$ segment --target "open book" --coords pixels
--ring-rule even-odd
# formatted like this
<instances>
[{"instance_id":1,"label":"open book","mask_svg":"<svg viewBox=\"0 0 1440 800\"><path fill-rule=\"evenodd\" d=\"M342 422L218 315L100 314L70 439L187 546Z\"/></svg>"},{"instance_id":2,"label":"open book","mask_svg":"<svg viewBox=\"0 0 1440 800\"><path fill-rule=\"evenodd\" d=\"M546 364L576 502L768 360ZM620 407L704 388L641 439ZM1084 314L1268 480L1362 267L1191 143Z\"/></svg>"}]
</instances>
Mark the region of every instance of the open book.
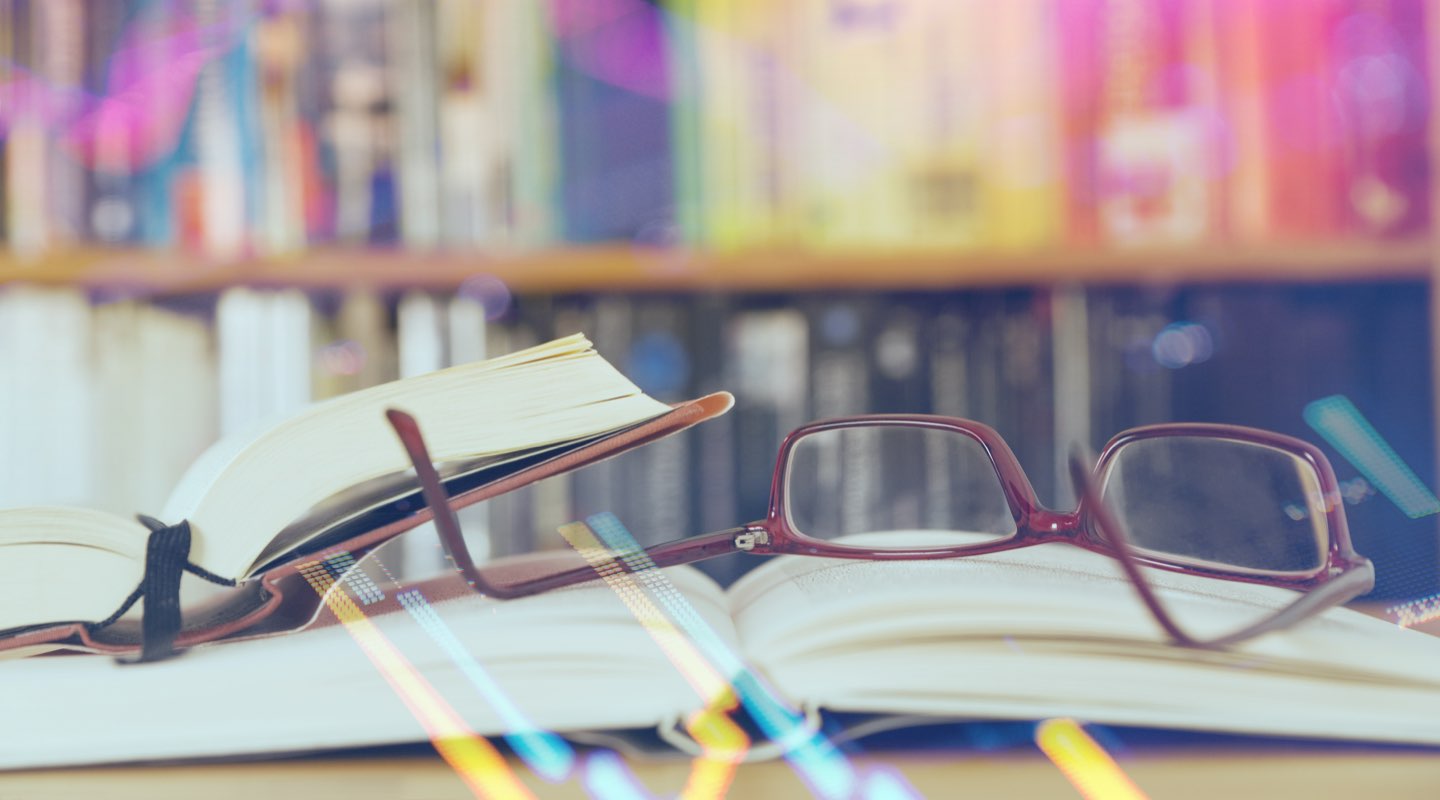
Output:
<instances>
[{"instance_id":1,"label":"open book","mask_svg":"<svg viewBox=\"0 0 1440 800\"><path fill-rule=\"evenodd\" d=\"M191 644L250 629L281 608L286 567L302 555L345 548L356 554L429 518L415 499L416 483L406 455L384 417L386 407L403 407L423 424L450 490L472 502L668 434L729 408L728 395L671 407L645 396L577 334L506 356L393 382L328 400L269 426L216 443L190 467L163 510L143 509L172 525L188 522L191 544L181 560L237 586L201 610L188 613L177 642ZM148 528L138 521L96 511L68 508L20 508L0 511L0 650L32 652L56 646L119 651L136 649L142 631L133 619L112 619L147 577Z\"/></svg>"},{"instance_id":2,"label":"open book","mask_svg":"<svg viewBox=\"0 0 1440 800\"><path fill-rule=\"evenodd\" d=\"M953 560L872 562L781 556L759 566L727 591L690 566L662 571L721 646L796 708L950 719L1037 719L1061 715L1101 723L1327 739L1440 744L1440 640L1344 608L1229 650L1204 651L1168 645L1112 560L1062 543ZM424 729L392 687L423 679L479 734L496 735L527 725L569 734L624 729L672 730L703 701L615 591L598 582L507 602L396 585L362 561L363 578L345 580L341 588L366 612L366 648L382 636L415 672L386 680L345 626L324 624L297 635L203 647L179 659L131 669L97 658L38 658L0 662L0 718L16 735L0 752L0 768L264 754L426 740ZM1285 590L1157 572L1162 599L1190 622L1225 627L1289 596ZM916 539L951 545L964 534L926 533ZM409 609L377 613L399 596Z\"/></svg>"}]
</instances>

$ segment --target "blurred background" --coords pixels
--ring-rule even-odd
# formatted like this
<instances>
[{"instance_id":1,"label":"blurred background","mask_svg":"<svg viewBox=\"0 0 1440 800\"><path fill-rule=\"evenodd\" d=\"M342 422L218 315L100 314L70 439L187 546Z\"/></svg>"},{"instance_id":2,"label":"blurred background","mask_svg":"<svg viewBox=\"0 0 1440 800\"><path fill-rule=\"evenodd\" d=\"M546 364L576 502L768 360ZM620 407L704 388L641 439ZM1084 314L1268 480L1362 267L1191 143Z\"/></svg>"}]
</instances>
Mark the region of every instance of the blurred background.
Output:
<instances>
[{"instance_id":1,"label":"blurred background","mask_svg":"<svg viewBox=\"0 0 1440 800\"><path fill-rule=\"evenodd\" d=\"M555 526L588 511L613 510L646 543L762 517L778 441L812 418L873 411L943 413L990 423L1012 444L1045 503L1073 504L1060 462L1074 441L1097 447L1127 426L1175 420L1230 422L1273 429L1318 443L1336 463L1358 549L1378 564L1378 599L1421 600L1440 591L1431 302L1435 128L1430 120L1438 6L1420 0L513 0L0 0L0 506L64 503L154 514L191 459L218 437L339 392L496 354L579 330L648 393L671 402L726 388L739 399L731 415L626 457L494 502L466 520L496 554L556 541Z\"/></svg>"}]
</instances>

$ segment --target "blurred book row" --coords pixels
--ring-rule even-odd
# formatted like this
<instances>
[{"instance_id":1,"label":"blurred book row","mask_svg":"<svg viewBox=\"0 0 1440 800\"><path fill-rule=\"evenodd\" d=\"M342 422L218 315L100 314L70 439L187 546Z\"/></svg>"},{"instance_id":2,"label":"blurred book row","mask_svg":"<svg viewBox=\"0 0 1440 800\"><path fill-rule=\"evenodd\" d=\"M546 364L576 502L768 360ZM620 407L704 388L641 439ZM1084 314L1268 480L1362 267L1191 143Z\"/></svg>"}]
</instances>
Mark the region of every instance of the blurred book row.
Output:
<instances>
[{"instance_id":1,"label":"blurred book row","mask_svg":"<svg viewBox=\"0 0 1440 800\"><path fill-rule=\"evenodd\" d=\"M0 296L0 507L76 503L121 513L157 513L185 466L218 437L267 423L308 403L387 380L500 354L578 330L651 397L672 402L724 389L738 398L732 413L616 459L493 501L466 519L471 531L488 532L491 553L555 544L559 524L611 510L645 543L716 530L764 517L777 448L785 433L813 419L869 412L937 413L979 420L997 429L1016 452L1043 502L1067 509L1074 501L1060 463L1075 442L1098 446L1127 426L1177 420L1246 423L1321 442L1301 417L1306 404L1329 395L1346 394L1428 486L1435 472L1431 368L1424 357L1426 294L1417 283L1280 287L1215 286L1159 292L1131 289L969 291L965 293L594 295L497 297L471 287L453 294L233 290L154 303L102 302L75 289L10 288ZM1437 550L1432 518L1412 519L1372 489L1341 453L1331 452L1347 497L1357 549L1376 561L1382 596L1409 597L1436 592ZM847 524L864 530L867 511L847 509Z\"/></svg>"},{"instance_id":2,"label":"blurred book row","mask_svg":"<svg viewBox=\"0 0 1440 800\"><path fill-rule=\"evenodd\" d=\"M1273 3L1254 0L1016 0L999 4L942 0L667 0L291 0L282 3L157 0L0 0L0 132L4 242L30 254L76 242L192 247L220 255L287 253L317 242L398 242L417 247L512 246L625 239L727 248L778 245L1027 249L1046 246L1322 239L1415 234L1428 216L1427 87L1422 0L1337 0Z\"/></svg>"}]
</instances>

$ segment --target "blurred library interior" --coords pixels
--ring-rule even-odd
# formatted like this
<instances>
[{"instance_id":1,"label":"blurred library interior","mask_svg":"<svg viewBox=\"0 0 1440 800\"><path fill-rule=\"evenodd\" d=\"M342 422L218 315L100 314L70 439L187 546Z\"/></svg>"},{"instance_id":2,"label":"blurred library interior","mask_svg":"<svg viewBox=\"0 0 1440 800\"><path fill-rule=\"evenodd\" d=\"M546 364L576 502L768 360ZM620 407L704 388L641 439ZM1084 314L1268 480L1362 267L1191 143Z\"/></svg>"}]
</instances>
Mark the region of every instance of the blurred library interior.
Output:
<instances>
[{"instance_id":1,"label":"blurred library interior","mask_svg":"<svg viewBox=\"0 0 1440 800\"><path fill-rule=\"evenodd\" d=\"M1045 503L1073 507L1062 463L1073 442L1097 447L1128 426L1183 420L1245 424L1295 435L1324 447L1341 478L1357 549L1377 563L1376 599L1414 600L1440 591L1436 509L1383 483L1402 471L1431 499L1436 475L1433 321L1434 203L1436 7L1421 0L434 0L0 0L0 506L79 504L123 513L156 512L188 463L217 438L332 395L580 331L649 395L672 402L725 388L738 398L732 414L623 458L494 502L466 522L487 531L492 554L556 541L555 527L583 510L614 510L644 543L725 528L763 516L776 449L785 432L812 419L864 412L938 413L983 421L1009 440ZM1377 472L1312 425L1311 403L1339 395L1387 464Z\"/></svg>"}]
</instances>

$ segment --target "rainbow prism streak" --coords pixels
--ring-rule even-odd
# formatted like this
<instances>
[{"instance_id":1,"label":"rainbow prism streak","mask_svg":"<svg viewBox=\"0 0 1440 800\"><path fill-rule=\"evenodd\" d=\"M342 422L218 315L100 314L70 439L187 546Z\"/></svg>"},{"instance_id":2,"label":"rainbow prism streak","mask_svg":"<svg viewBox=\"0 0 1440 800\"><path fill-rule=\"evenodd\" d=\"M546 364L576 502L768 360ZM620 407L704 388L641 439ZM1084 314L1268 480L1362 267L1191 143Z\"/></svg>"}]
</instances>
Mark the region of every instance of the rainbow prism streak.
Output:
<instances>
[{"instance_id":1,"label":"rainbow prism streak","mask_svg":"<svg viewBox=\"0 0 1440 800\"><path fill-rule=\"evenodd\" d=\"M722 713L742 704L770 740L782 745L784 755L818 797L913 797L917 796L897 773L880 769L867 776L863 786L849 760L817 731L808 729L801 715L786 707L720 639L639 545L615 515L607 512L560 527L560 532L625 602L708 705L700 714L688 721L687 729L717 766L713 778L703 777L698 767L692 774L692 788L710 790L719 788L720 769L731 756L728 749L739 743L744 734ZM653 595L664 608L664 612L650 600ZM684 796L718 796L688 793ZM728 682L721 675L733 676Z\"/></svg>"},{"instance_id":2,"label":"rainbow prism streak","mask_svg":"<svg viewBox=\"0 0 1440 800\"><path fill-rule=\"evenodd\" d=\"M1060 770L1082 796L1088 800L1143 800L1146 796L1130 779L1103 748L1074 720L1059 718L1042 721L1037 727L1035 737L1038 747Z\"/></svg>"},{"instance_id":3,"label":"rainbow prism streak","mask_svg":"<svg viewBox=\"0 0 1440 800\"><path fill-rule=\"evenodd\" d=\"M374 624L344 589L337 590L335 575L321 562L311 562L300 566L300 572L339 620L424 729L439 754L477 796L507 800L533 797L490 743L470 729L461 717Z\"/></svg>"}]
</instances>

